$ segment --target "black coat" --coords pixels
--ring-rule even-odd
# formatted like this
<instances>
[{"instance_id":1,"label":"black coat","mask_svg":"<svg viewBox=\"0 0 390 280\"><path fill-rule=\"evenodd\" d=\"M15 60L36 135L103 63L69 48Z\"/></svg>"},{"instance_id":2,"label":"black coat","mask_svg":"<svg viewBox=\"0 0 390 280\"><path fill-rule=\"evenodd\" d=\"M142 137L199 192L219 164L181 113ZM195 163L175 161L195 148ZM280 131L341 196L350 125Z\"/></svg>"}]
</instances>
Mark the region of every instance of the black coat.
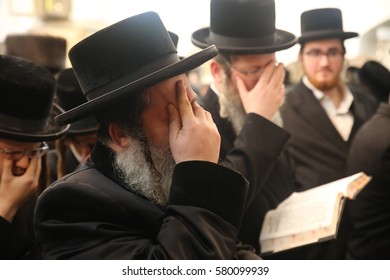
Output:
<instances>
[{"instance_id":1,"label":"black coat","mask_svg":"<svg viewBox=\"0 0 390 280\"><path fill-rule=\"evenodd\" d=\"M37 204L35 218L36 237L41 244L44 258L51 259L232 259L236 257L236 245L247 189L247 181L238 173L219 165L200 161L184 162L177 165L174 171L169 205L165 208L125 189L122 182L114 173L111 165L113 152L98 142L91 155L91 159L85 166L56 182L41 195Z\"/></svg>"},{"instance_id":2,"label":"black coat","mask_svg":"<svg viewBox=\"0 0 390 280\"><path fill-rule=\"evenodd\" d=\"M219 114L219 99L216 93L209 88L207 94L199 99L199 103L208 111L212 114L213 119L216 124L221 135L221 149L220 156L226 165L242 173L249 181L250 185L246 207L239 236L242 242L250 244L259 252L259 236L264 218L265 213L269 210L274 208L295 190L294 180L291 171L288 166L286 154L282 152L285 144L289 137L288 133L276 125L261 116L254 114L247 114L243 127L237 137L234 131L231 122L225 118L221 118Z\"/></svg>"},{"instance_id":3,"label":"black coat","mask_svg":"<svg viewBox=\"0 0 390 280\"><path fill-rule=\"evenodd\" d=\"M376 111L378 104L375 99L362 93L352 92L354 99L351 109L354 118L354 122L350 136L348 141L344 141L328 117L325 111L311 90L306 87L302 81L286 93L286 100L282 112L284 127L291 135L288 145L289 153L293 163L294 171L296 178L302 185L305 190L346 176L346 161L350 144L353 139L356 132L364 122L368 120Z\"/></svg>"},{"instance_id":4,"label":"black coat","mask_svg":"<svg viewBox=\"0 0 390 280\"><path fill-rule=\"evenodd\" d=\"M348 141L344 141L328 117L325 111L311 90L301 81L290 90L286 95L286 100L282 112L284 128L292 135L287 145L295 176L297 180L302 186L302 190L308 189L339 179L348 175L346 162L350 145L357 131L365 121L367 121L375 112L378 105L376 100L365 94L352 91L354 98L353 104L350 109L354 118L354 122L350 136ZM346 210L343 213L337 239L308 246L307 258L312 259L344 259L346 252L346 240L350 230L350 224L348 212L349 202L345 205Z\"/></svg>"},{"instance_id":5,"label":"black coat","mask_svg":"<svg viewBox=\"0 0 390 280\"><path fill-rule=\"evenodd\" d=\"M10 260L19 259L41 259L39 246L34 242L33 221L33 214L36 201L37 195L33 195L18 211L11 223L0 216L0 259L6 259Z\"/></svg>"},{"instance_id":6,"label":"black coat","mask_svg":"<svg viewBox=\"0 0 390 280\"><path fill-rule=\"evenodd\" d=\"M363 171L372 176L370 183L362 190L351 204L351 217L353 228L349 239L348 246L349 257L355 259L390 259L390 104L381 103L377 112L370 120L365 123L357 133L351 146L348 161L348 171L352 173Z\"/></svg>"}]
</instances>

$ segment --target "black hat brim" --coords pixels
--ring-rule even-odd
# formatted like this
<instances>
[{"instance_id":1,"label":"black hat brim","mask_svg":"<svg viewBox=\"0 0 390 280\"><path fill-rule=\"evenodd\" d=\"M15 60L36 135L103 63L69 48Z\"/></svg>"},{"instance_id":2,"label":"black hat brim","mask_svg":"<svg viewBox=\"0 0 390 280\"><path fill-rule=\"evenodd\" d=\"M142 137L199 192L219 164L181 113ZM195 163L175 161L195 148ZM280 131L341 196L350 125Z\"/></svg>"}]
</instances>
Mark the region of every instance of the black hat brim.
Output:
<instances>
[{"instance_id":1,"label":"black hat brim","mask_svg":"<svg viewBox=\"0 0 390 280\"><path fill-rule=\"evenodd\" d=\"M300 44L310 41L319 40L325 39L336 38L343 40L349 39L358 36L358 33L354 32L347 32L331 30L322 30L324 31L319 31L307 32L297 39Z\"/></svg>"},{"instance_id":2,"label":"black hat brim","mask_svg":"<svg viewBox=\"0 0 390 280\"><path fill-rule=\"evenodd\" d=\"M51 109L50 116L48 119L48 123L43 130L30 132L13 129L13 127L8 126L0 125L0 137L17 141L28 142L34 142L49 141L57 139L61 137L66 133L70 126L71 125L58 125L53 119L64 112L60 107L55 104L54 103Z\"/></svg>"},{"instance_id":3,"label":"black hat brim","mask_svg":"<svg viewBox=\"0 0 390 280\"><path fill-rule=\"evenodd\" d=\"M55 118L56 122L61 125L73 122L94 113L98 110L111 104L123 96L136 92L153 85L161 81L168 79L177 75L185 73L201 65L218 54L218 49L213 45L195 54L185 58L179 61L147 75L137 80L132 81L125 85L101 95L66 112L60 115Z\"/></svg>"},{"instance_id":4,"label":"black hat brim","mask_svg":"<svg viewBox=\"0 0 390 280\"><path fill-rule=\"evenodd\" d=\"M256 39L252 39L250 44L249 44L243 40L230 38L231 37L225 37L224 40L227 44L219 44L213 41L210 37L210 29L208 26L207 28L203 28L196 31L192 34L191 40L194 45L201 48L205 48L213 44L215 44L219 51L226 53L249 54L255 54L270 53L290 48L297 43L297 39L295 35L289 32L283 30L275 29L275 38L274 42L270 43L263 43L261 37L256 43Z\"/></svg>"}]
</instances>

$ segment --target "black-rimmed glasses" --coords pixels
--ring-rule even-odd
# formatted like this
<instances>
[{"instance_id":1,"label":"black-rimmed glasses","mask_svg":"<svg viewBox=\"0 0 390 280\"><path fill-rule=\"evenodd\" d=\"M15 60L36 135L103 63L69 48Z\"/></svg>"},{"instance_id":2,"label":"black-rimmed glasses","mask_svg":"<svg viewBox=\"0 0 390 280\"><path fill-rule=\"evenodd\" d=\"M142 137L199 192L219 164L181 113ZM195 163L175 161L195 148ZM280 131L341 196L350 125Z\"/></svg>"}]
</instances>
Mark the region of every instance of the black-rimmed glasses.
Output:
<instances>
[{"instance_id":1,"label":"black-rimmed glasses","mask_svg":"<svg viewBox=\"0 0 390 280\"><path fill-rule=\"evenodd\" d=\"M48 144L46 142L42 142L41 146L39 148L28 150L8 150L0 147L0 156L7 157L5 158L10 159L14 161L17 161L26 156L31 159L34 158L39 157L43 157L41 156L45 155L49 148Z\"/></svg>"},{"instance_id":2,"label":"black-rimmed glasses","mask_svg":"<svg viewBox=\"0 0 390 280\"><path fill-rule=\"evenodd\" d=\"M332 48L325 52L319 49L313 49L308 51L303 54L314 59L319 59L323 56L325 56L329 59L334 59L342 57L345 53L344 51L339 49Z\"/></svg>"}]
</instances>

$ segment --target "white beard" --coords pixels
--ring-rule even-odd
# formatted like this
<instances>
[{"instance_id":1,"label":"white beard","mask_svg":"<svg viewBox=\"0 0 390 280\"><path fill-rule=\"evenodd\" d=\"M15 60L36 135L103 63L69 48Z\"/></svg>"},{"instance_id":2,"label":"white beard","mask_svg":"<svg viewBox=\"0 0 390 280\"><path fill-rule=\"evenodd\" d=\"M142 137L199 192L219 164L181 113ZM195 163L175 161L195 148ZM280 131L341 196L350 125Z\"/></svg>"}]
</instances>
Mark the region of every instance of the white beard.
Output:
<instances>
[{"instance_id":1,"label":"white beard","mask_svg":"<svg viewBox=\"0 0 390 280\"><path fill-rule=\"evenodd\" d=\"M175 162L169 148L163 149L150 145L150 151L152 162L148 161L146 155L148 152L147 146L140 141L132 138L132 145L125 151L116 154L114 162L114 167L115 171L124 182L127 189L136 193L144 196L153 202L166 206L168 203L172 177Z\"/></svg>"}]
</instances>

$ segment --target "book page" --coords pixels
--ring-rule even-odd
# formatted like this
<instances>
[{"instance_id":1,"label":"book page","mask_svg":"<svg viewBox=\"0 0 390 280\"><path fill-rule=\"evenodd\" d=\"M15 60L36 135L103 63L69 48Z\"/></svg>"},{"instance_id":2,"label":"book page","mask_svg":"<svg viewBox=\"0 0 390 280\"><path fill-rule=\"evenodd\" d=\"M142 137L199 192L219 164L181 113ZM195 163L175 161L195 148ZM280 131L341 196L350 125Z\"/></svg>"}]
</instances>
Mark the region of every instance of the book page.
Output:
<instances>
[{"instance_id":1,"label":"book page","mask_svg":"<svg viewBox=\"0 0 390 280\"><path fill-rule=\"evenodd\" d=\"M268 211L265 217L260 237L260 240L270 238L275 238L292 234L297 234L318 228L326 227L331 225L333 221L334 211L338 206L339 202L342 197L342 193L327 193L326 195L315 197L309 200L305 200L298 204L291 204L284 207Z\"/></svg>"},{"instance_id":2,"label":"book page","mask_svg":"<svg viewBox=\"0 0 390 280\"><path fill-rule=\"evenodd\" d=\"M351 199L353 199L362 188L367 184L370 179L371 178L362 172L355 174L332 182L325 184L319 186L302 192L295 192L286 199L279 204L278 207L286 207L290 205L300 203L309 200L315 199L315 197L321 197L330 193L341 193Z\"/></svg>"},{"instance_id":3,"label":"book page","mask_svg":"<svg viewBox=\"0 0 390 280\"><path fill-rule=\"evenodd\" d=\"M336 237L341 210L344 201L342 193L335 194L331 193L326 196L311 201L307 201L299 205L293 205L286 207L269 211L266 216L260 237L261 252L276 252L308 244L326 240Z\"/></svg>"}]
</instances>

